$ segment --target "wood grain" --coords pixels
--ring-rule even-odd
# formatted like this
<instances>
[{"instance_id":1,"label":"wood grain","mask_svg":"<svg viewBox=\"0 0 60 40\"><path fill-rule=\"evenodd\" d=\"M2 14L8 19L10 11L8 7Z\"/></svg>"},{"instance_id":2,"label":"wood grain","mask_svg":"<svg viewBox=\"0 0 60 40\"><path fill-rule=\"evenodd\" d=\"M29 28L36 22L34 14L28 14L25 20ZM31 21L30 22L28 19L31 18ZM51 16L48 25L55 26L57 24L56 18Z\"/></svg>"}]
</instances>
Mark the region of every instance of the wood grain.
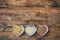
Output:
<instances>
[{"instance_id":1,"label":"wood grain","mask_svg":"<svg viewBox=\"0 0 60 40\"><path fill-rule=\"evenodd\" d=\"M25 33L22 35L18 37L14 35L11 31L1 32L0 33L0 40L60 40L60 0L0 0L0 32L3 28L2 27L9 25L21 25L19 24L24 25L29 24L33 25L31 24L35 25L39 25L39 24L43 25L47 25L49 29L49 32L45 35L42 37L37 33L33 36L31 37L27 36Z\"/></svg>"}]
</instances>

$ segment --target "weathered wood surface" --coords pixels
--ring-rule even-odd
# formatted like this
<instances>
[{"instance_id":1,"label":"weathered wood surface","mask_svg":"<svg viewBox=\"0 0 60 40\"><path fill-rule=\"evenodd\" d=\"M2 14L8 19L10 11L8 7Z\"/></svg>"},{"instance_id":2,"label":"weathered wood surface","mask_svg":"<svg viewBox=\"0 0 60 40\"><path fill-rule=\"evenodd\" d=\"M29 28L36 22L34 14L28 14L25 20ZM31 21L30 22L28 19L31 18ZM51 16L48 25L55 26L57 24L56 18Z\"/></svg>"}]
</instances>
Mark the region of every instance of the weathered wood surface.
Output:
<instances>
[{"instance_id":1,"label":"weathered wood surface","mask_svg":"<svg viewBox=\"0 0 60 40\"><path fill-rule=\"evenodd\" d=\"M42 24L40 25L44 24L48 26L49 27L49 31L45 36L41 37L38 35L38 33L35 35L31 37L29 37L25 34L19 37L14 36L14 34L13 33L8 31L9 32L0 32L0 40L60 40L60 0L28 0L30 1L26 0L0 0L0 31L4 29L1 27L8 25L12 24L11 25L15 24L19 25L20 24L24 25L27 24L31 24L35 25ZM2 5L4 6L1 6ZM8 30L8 29L7 28L7 30Z\"/></svg>"}]
</instances>

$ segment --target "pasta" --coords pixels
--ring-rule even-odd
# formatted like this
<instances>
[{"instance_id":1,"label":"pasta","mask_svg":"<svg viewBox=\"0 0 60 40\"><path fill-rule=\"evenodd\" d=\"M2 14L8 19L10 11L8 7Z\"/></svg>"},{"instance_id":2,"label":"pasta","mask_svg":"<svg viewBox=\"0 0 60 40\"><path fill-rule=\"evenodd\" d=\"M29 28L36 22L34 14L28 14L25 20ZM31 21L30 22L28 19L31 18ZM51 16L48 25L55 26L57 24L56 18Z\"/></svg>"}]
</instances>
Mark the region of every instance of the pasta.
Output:
<instances>
[{"instance_id":1,"label":"pasta","mask_svg":"<svg viewBox=\"0 0 60 40\"><path fill-rule=\"evenodd\" d=\"M15 25L13 28L13 33L17 35L21 35L22 34L24 30L23 26L20 25L20 26Z\"/></svg>"}]
</instances>

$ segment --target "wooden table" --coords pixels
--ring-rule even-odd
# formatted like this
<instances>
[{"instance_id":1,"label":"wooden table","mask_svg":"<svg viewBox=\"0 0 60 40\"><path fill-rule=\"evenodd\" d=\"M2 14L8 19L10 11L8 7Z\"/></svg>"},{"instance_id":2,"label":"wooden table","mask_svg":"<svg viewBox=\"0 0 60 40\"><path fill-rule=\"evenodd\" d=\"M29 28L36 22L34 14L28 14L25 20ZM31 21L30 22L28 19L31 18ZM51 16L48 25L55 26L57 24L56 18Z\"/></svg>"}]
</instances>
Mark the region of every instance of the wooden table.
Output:
<instances>
[{"instance_id":1,"label":"wooden table","mask_svg":"<svg viewBox=\"0 0 60 40\"><path fill-rule=\"evenodd\" d=\"M49 1L45 2L44 3L47 3L47 4L44 4L45 5L39 6L40 4L36 5L32 1L27 1L28 4L24 4L22 3L22 5L19 6L19 5L13 5L13 4L12 5L11 4L7 4L8 6L4 8L4 7L3 8L0 8L0 30L4 29L2 27L7 25L13 25L14 23L15 25L20 25L21 24L21 25L26 25L27 24L39 25L40 24L40 25L47 25L49 29L49 32L45 35L43 37L39 36L39 34L37 33L34 36L30 37L26 35L25 33L23 35L19 36L19 37L15 36L11 31L0 32L0 40L60 40L60 7L59 8L56 7L56 8L55 7L51 7L51 5L48 5L49 4ZM33 5L30 5L30 2L32 2ZM38 1L35 1L39 3ZM43 2L40 2L43 3ZM58 2L58 1L57 2ZM48 3L47 2L48 2ZM29 5L28 5L29 4ZM8 30L9 30L9 29Z\"/></svg>"}]
</instances>

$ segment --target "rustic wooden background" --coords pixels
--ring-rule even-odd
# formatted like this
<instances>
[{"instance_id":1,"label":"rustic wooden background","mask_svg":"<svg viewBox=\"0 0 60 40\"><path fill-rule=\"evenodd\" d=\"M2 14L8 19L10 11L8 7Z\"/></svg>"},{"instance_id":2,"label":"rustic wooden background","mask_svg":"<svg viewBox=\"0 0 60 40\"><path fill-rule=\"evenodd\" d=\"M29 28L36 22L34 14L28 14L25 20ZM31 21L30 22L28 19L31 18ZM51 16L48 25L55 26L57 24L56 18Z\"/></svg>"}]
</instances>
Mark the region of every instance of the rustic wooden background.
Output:
<instances>
[{"instance_id":1,"label":"rustic wooden background","mask_svg":"<svg viewBox=\"0 0 60 40\"><path fill-rule=\"evenodd\" d=\"M31 37L29 37L25 34L19 37L14 36L14 34L13 33L8 31L9 32L0 32L0 36L0 40L60 40L60 0L0 0L0 31L2 30L4 26L16 24L18 25L22 24L21 25L29 24L38 25L38 24L43 25L47 25L49 27L49 31L45 36L41 37L38 35L38 33L35 35ZM7 30L9 30L8 28Z\"/></svg>"}]
</instances>

